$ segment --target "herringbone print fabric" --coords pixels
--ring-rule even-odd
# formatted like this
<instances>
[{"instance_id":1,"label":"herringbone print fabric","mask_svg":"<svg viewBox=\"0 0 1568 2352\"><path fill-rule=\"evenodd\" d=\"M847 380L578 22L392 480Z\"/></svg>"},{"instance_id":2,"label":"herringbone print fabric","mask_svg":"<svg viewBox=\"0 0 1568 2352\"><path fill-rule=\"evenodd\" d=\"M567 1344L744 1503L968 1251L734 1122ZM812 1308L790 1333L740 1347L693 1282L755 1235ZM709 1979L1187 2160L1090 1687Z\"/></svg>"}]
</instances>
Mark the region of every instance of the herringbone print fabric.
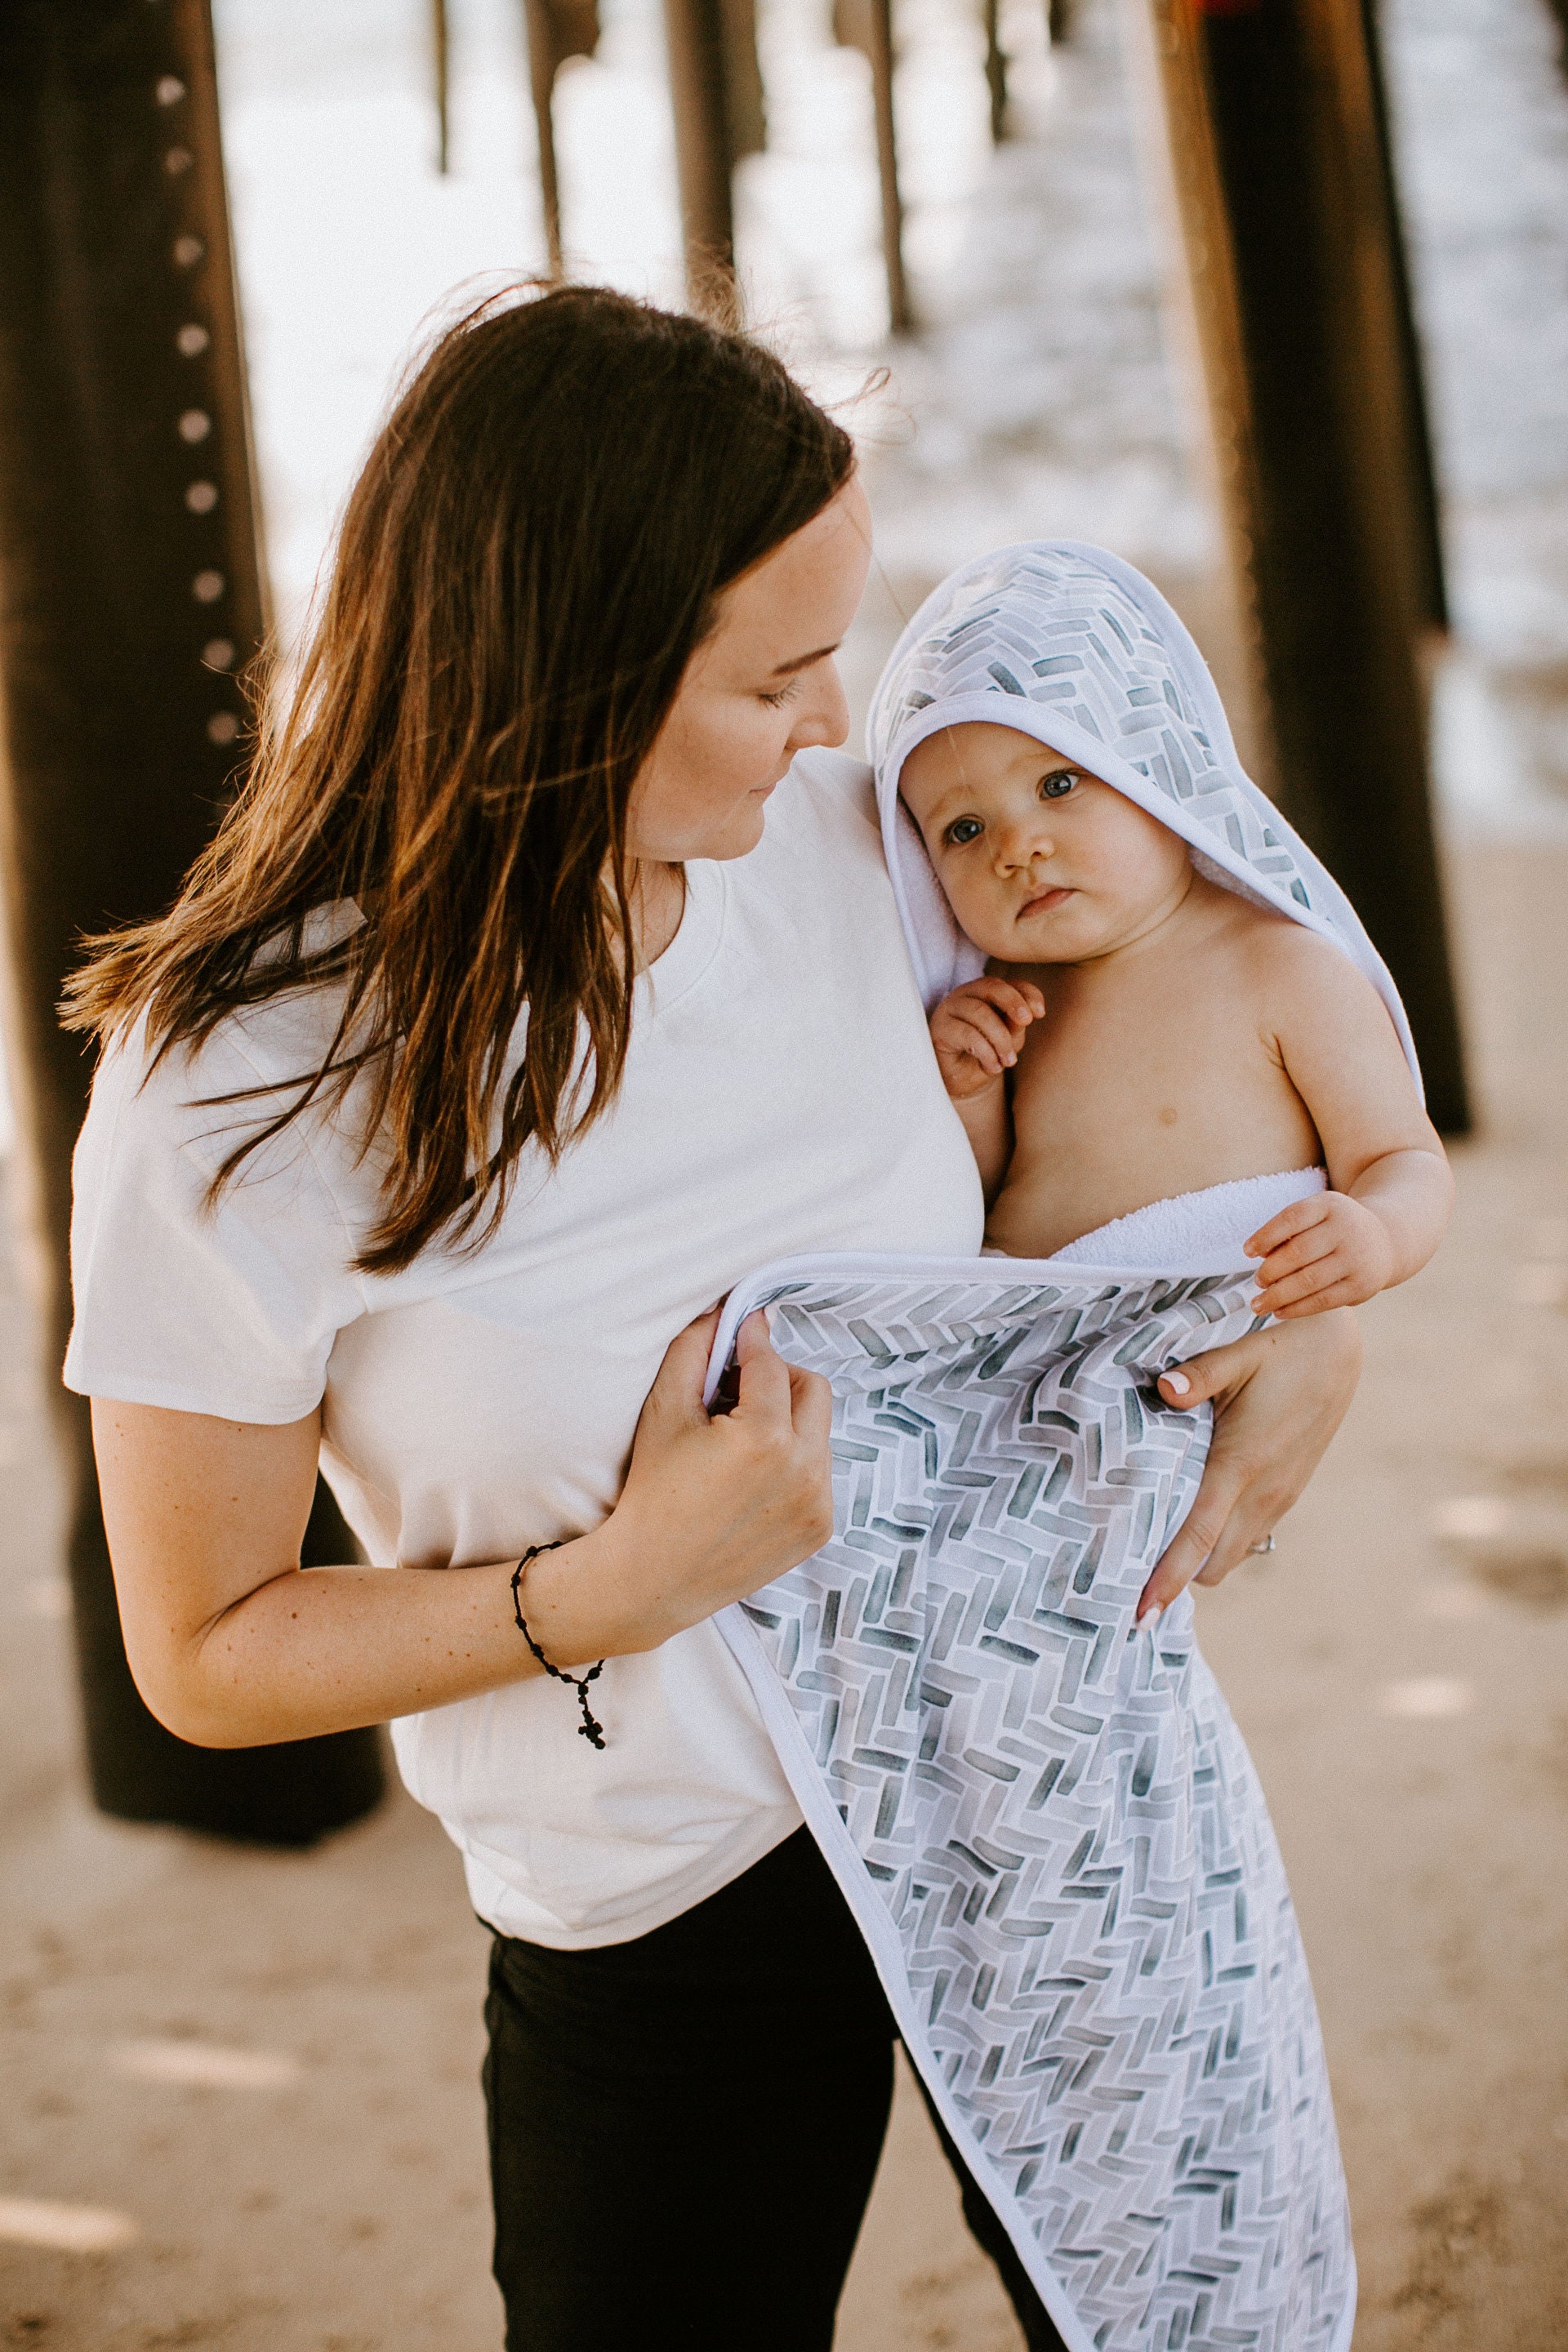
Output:
<instances>
[{"instance_id":1,"label":"herringbone print fabric","mask_svg":"<svg viewBox=\"0 0 1568 2352\"><path fill-rule=\"evenodd\" d=\"M1208 1431L1159 1404L1154 1373L1251 1327L1245 1279L1022 1280L979 1264L965 1280L926 1283L910 1276L799 1278L773 1295L776 1345L834 1386L837 1535L817 1556L747 1603L736 1649L763 1689L757 1646L788 1697L795 1735L779 1742L809 1821L835 1811L853 1844L823 1835L882 1963L917 2061L977 2144L976 2169L1013 2222L1070 2346L1105 2352L1328 2352L1346 2338L1354 2285L1343 2182L1311 1990L1281 1864L1251 1762L1194 1641L1190 1601L1168 1612L1156 1637L1131 1630L1140 1589L1195 1492Z\"/></svg>"}]
</instances>

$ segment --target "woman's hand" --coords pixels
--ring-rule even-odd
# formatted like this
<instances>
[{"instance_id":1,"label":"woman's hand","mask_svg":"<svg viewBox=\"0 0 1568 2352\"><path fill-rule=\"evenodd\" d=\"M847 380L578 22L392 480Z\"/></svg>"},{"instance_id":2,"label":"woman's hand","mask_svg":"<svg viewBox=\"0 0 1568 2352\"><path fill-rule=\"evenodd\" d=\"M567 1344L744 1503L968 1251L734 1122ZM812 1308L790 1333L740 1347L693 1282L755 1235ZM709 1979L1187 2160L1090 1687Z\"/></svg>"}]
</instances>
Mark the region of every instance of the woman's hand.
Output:
<instances>
[{"instance_id":1,"label":"woman's hand","mask_svg":"<svg viewBox=\"0 0 1568 2352\"><path fill-rule=\"evenodd\" d=\"M1217 1585L1275 1526L1300 1496L1348 1409L1359 1378L1362 1343L1352 1314L1342 1308L1255 1334L1192 1360L1159 1381L1165 1403L1184 1410L1212 1399L1216 1413L1215 1434L1201 1486L1191 1510L1144 1588L1139 1605L1140 1622L1174 1600L1190 1581Z\"/></svg>"},{"instance_id":2,"label":"woman's hand","mask_svg":"<svg viewBox=\"0 0 1568 2352\"><path fill-rule=\"evenodd\" d=\"M710 1416L701 1396L718 1313L717 1307L687 1328L670 1345L641 1413L625 1488L609 1519L568 1552L544 1554L529 1568L530 1625L553 1662L650 1649L765 1584L817 1550L832 1536L831 1391L822 1377L790 1366L773 1350L763 1311L747 1316L738 1333L739 1396L732 1411Z\"/></svg>"}]
</instances>

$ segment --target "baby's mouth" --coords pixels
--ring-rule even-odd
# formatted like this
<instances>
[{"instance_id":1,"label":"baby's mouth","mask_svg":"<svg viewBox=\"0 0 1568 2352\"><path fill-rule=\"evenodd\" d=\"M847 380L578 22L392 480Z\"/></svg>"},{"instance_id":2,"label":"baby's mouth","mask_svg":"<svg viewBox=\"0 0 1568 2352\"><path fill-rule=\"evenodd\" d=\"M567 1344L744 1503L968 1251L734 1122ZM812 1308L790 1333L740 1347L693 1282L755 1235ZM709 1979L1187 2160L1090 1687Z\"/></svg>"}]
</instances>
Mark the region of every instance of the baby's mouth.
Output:
<instances>
[{"instance_id":1,"label":"baby's mouth","mask_svg":"<svg viewBox=\"0 0 1568 2352\"><path fill-rule=\"evenodd\" d=\"M1030 898L1018 911L1015 920L1021 922L1039 915L1052 913L1075 894L1068 887L1054 886Z\"/></svg>"}]
</instances>

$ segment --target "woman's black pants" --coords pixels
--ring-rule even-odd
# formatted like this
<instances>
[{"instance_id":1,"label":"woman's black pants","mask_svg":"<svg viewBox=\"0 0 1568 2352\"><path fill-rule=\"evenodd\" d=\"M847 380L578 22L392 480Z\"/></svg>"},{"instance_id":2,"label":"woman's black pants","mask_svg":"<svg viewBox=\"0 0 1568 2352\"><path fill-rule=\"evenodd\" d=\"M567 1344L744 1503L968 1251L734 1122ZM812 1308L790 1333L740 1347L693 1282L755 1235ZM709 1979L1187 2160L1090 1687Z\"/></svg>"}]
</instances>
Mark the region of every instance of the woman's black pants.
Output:
<instances>
[{"instance_id":1,"label":"woman's black pants","mask_svg":"<svg viewBox=\"0 0 1568 2352\"><path fill-rule=\"evenodd\" d=\"M507 2352L830 2352L835 2312L878 2164L890 2107L895 2027L865 1945L810 1833L802 1829L720 1893L655 1931L625 1944L563 1952L498 1936L492 1954L484 2076L496 2220L495 2272L507 2309ZM1000 2270L1032 2352L1062 2352L1059 2339L992 2208L968 2178L946 2137L970 2229Z\"/></svg>"}]
</instances>

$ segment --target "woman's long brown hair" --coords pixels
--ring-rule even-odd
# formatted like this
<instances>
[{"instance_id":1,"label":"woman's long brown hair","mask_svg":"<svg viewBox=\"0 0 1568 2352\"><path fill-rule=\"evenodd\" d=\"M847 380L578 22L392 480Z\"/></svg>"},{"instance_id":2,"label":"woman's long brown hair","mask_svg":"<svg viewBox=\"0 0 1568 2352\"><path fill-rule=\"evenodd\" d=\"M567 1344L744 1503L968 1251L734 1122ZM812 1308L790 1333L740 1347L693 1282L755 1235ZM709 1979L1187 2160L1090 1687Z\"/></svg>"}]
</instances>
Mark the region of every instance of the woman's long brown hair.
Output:
<instances>
[{"instance_id":1,"label":"woman's long brown hair","mask_svg":"<svg viewBox=\"0 0 1568 2352\"><path fill-rule=\"evenodd\" d=\"M396 404L350 499L321 614L291 689L273 671L249 778L166 916L96 941L68 992L67 1024L109 1042L144 1016L150 1055L198 1045L235 1010L309 987L332 989L336 1031L321 1065L258 1111L219 1170L215 1194L256 1148L315 1105L340 1115L356 1080L355 1139L384 1171L380 1213L357 1262L374 1274L403 1268L436 1236L471 1245L494 1229L525 1147L554 1158L614 1099L627 1050L635 976L626 834L627 799L723 589L822 509L851 472L852 444L769 353L742 336L601 289L569 288L487 303L444 335ZM349 899L365 918L347 937L324 945L310 915ZM506 1063L525 1014L524 1051Z\"/></svg>"}]
</instances>

